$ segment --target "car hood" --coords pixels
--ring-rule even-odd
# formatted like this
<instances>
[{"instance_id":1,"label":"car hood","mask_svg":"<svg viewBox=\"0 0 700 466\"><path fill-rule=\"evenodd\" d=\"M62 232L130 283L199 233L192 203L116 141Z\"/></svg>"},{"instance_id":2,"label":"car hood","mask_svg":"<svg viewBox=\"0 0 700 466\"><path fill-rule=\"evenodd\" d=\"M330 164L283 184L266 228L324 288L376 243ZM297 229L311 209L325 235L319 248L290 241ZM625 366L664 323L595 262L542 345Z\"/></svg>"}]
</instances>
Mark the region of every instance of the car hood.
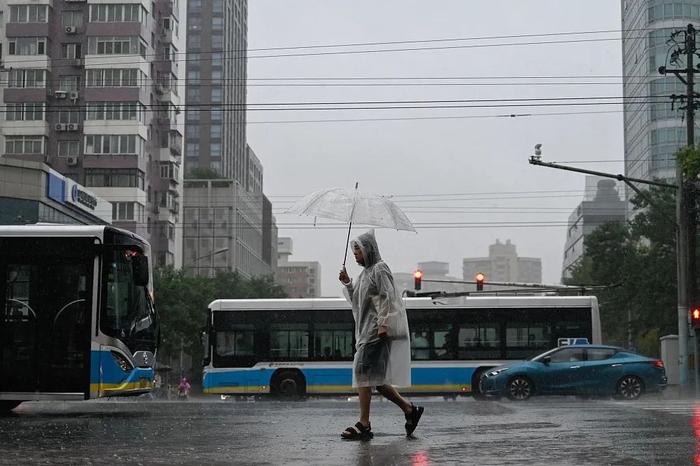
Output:
<instances>
[{"instance_id":1,"label":"car hood","mask_svg":"<svg viewBox=\"0 0 700 466\"><path fill-rule=\"evenodd\" d=\"M495 367L490 370L514 369L516 368L520 369L531 368L541 367L542 363L530 361L515 361L514 362Z\"/></svg>"}]
</instances>

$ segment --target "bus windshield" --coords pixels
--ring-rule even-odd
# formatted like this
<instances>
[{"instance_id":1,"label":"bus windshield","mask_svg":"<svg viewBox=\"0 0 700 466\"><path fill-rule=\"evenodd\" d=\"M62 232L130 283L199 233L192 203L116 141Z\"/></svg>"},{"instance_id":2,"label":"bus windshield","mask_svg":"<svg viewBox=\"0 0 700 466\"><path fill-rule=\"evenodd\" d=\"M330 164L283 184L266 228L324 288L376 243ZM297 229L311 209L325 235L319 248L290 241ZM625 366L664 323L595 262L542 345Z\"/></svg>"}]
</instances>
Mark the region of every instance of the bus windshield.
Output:
<instances>
[{"instance_id":1,"label":"bus windshield","mask_svg":"<svg viewBox=\"0 0 700 466\"><path fill-rule=\"evenodd\" d=\"M155 339L154 312L148 287L136 284L133 258L140 252L128 249L118 248L106 255L107 259L105 263L106 303L102 310L100 318L100 326L103 333L112 337L120 339L130 347L131 351L155 351L154 345Z\"/></svg>"}]
</instances>

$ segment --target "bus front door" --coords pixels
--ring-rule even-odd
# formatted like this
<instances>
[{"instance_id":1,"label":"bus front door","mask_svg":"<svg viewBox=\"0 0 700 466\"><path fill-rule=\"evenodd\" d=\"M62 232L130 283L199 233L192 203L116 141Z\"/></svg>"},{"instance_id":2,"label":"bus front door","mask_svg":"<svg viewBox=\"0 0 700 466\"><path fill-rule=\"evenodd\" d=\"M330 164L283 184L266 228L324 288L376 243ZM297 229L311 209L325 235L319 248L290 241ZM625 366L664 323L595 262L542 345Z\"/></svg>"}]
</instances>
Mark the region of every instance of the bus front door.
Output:
<instances>
[{"instance_id":1,"label":"bus front door","mask_svg":"<svg viewBox=\"0 0 700 466\"><path fill-rule=\"evenodd\" d=\"M90 346L90 334L93 261L83 258L34 257L29 253L22 257L12 257L0 261L0 277L2 286L0 296L0 392L27 393L63 393L75 396L89 394ZM1 242L9 241L4 237Z\"/></svg>"}]
</instances>

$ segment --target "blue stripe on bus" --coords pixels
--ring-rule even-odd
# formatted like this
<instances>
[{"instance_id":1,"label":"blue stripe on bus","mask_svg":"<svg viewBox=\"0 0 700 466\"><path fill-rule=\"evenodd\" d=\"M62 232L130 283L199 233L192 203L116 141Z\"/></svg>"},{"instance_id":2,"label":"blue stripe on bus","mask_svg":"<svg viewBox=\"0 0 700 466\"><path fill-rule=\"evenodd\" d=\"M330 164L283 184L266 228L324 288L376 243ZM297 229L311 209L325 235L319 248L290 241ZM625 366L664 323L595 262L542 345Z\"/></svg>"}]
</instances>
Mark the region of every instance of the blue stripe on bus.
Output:
<instances>
[{"instance_id":1,"label":"blue stripe on bus","mask_svg":"<svg viewBox=\"0 0 700 466\"><path fill-rule=\"evenodd\" d=\"M152 381L154 377L154 370L151 368L142 368L138 367L133 369L127 373L120 368L112 355L110 351L91 351L91 361L90 384L120 384L134 382L141 380L145 380Z\"/></svg>"},{"instance_id":2,"label":"blue stripe on bus","mask_svg":"<svg viewBox=\"0 0 700 466\"><path fill-rule=\"evenodd\" d=\"M204 392L217 393L217 389L232 388L237 387L241 389L250 388L253 392L268 391L272 375L277 371L285 368L269 368L233 369L217 372L205 372L203 383ZM456 386L469 387L475 367L412 367L411 372L412 386ZM342 386L350 386L352 382L352 368L315 368L297 367L305 375L307 387Z\"/></svg>"}]
</instances>

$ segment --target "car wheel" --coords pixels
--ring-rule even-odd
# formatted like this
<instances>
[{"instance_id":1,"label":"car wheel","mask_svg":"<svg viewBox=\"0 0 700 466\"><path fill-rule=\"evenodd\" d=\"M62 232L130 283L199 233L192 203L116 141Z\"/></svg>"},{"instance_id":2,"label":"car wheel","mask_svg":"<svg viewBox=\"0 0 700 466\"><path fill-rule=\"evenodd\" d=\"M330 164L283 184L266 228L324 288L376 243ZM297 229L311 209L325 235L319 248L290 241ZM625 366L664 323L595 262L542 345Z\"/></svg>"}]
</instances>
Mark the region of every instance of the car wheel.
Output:
<instances>
[{"instance_id":1,"label":"car wheel","mask_svg":"<svg viewBox=\"0 0 700 466\"><path fill-rule=\"evenodd\" d=\"M482 369L477 371L474 375L472 379L471 385L471 389L472 395L475 400L486 400L489 398L481 391L481 379L486 370Z\"/></svg>"},{"instance_id":2,"label":"car wheel","mask_svg":"<svg viewBox=\"0 0 700 466\"><path fill-rule=\"evenodd\" d=\"M506 394L510 400L523 401L528 399L534 394L534 385L530 379L524 376L516 376L508 381L506 385Z\"/></svg>"},{"instance_id":3,"label":"car wheel","mask_svg":"<svg viewBox=\"0 0 700 466\"><path fill-rule=\"evenodd\" d=\"M620 379L617 384L616 392L616 396L618 399L629 400L634 400L640 397L644 390L643 383L639 377L632 375L627 375Z\"/></svg>"}]
</instances>

